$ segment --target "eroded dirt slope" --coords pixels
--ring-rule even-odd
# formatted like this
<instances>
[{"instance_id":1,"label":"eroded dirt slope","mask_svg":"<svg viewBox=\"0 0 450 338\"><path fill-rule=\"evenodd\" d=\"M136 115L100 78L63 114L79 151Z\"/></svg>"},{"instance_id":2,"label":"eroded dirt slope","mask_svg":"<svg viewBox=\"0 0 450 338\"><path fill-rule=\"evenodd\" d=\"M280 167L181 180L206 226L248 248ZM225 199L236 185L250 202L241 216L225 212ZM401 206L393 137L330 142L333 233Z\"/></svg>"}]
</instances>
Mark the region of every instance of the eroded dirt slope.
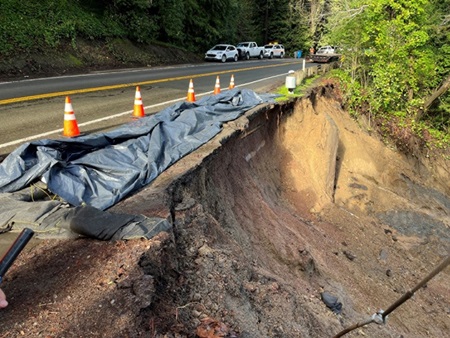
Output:
<instances>
[{"instance_id":1,"label":"eroded dirt slope","mask_svg":"<svg viewBox=\"0 0 450 338\"><path fill-rule=\"evenodd\" d=\"M222 134L169 169L151 186L116 206L112 210L166 216L173 221L173 231L152 240L106 243L83 239L67 242L43 241L27 250L11 271L3 286L10 298L11 306L0 314L0 337L247 337L331 337L346 327L366 319L380 309L385 309L428 274L449 252L449 214L448 167L436 174L431 165L423 165L405 158L362 130L343 110L330 85L316 90L302 100L258 108L226 126ZM448 268L434 278L428 285L390 315L387 325L379 326L374 324L350 333L347 337L444 337L450 330L450 272ZM334 314L322 301L320 295L324 290L336 296L342 304L342 313Z\"/></svg>"},{"instance_id":2,"label":"eroded dirt slope","mask_svg":"<svg viewBox=\"0 0 450 338\"><path fill-rule=\"evenodd\" d=\"M341 108L330 91L314 92L307 100L272 110L270 118L262 114L251 120L246 133L232 140L195 174L188 188L183 188L183 200L192 200L193 206L186 211L187 223L196 215L195 235L202 222L211 219L205 226L205 243L214 250L208 260L225 253L232 247L238 260L234 274L222 270L219 263L210 268L219 270L210 278L218 278L230 294L225 299L226 308L233 310L234 318L225 318L227 322L237 323L241 333L249 337L330 337L344 326L360 320L391 304L411 287L448 253L448 200L445 193L430 189L425 203L423 195L415 194L413 186L419 190L429 181L397 153L385 147L383 143L363 133ZM366 334L373 337L422 336L430 335L438 337L449 330L448 283L442 274L420 299L405 305L390 320L389 327L369 327ZM386 218L392 227L375 217L380 214L407 212L411 213L409 233L395 228L395 218ZM333 316L319 299L323 290L338 296L344 305L343 315ZM427 312L434 312L433 324L416 321L418 316L425 317ZM424 203L428 206L427 214L433 221L421 223ZM424 305L434 303L437 308L424 310ZM213 300L221 297L222 289L216 290ZM182 232L191 233L189 227Z\"/></svg>"}]
</instances>

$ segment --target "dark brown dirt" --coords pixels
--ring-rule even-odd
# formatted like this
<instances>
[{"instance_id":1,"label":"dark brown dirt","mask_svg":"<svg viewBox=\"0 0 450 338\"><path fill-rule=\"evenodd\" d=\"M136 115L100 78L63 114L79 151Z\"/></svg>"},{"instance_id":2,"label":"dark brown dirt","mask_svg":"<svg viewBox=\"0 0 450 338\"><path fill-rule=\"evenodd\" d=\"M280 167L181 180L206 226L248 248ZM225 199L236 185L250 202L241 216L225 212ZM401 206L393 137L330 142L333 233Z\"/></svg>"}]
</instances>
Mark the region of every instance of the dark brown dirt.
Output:
<instances>
[{"instance_id":1,"label":"dark brown dirt","mask_svg":"<svg viewBox=\"0 0 450 338\"><path fill-rule=\"evenodd\" d=\"M331 86L316 89L304 99L257 108L236 121L227 124L220 135L167 170L148 188L118 204L112 210L167 217L173 224L173 232L163 233L149 241L140 240L112 243L81 239L66 241L47 240L36 242L24 251L9 272L3 286L11 305L0 313L0 337L149 337L166 338L197 337L204 338L227 337L251 338L272 337L332 337L346 327L368 318L380 309L385 309L412 288L449 254L450 194L448 161L432 162L404 156L368 133L343 110ZM350 333L347 337L445 337L450 331L450 272L448 267L390 315L386 325L371 324ZM343 305L342 314L335 314L320 300L323 290L335 295Z\"/></svg>"}]
</instances>

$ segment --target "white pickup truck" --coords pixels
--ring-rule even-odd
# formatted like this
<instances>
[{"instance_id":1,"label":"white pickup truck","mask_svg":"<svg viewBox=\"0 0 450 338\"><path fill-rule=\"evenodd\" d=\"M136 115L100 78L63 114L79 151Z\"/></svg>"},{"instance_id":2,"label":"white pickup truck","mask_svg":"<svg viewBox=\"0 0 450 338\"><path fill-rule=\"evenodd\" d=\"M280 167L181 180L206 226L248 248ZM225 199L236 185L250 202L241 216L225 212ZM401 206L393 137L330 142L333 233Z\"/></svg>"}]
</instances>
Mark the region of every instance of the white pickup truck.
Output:
<instances>
[{"instance_id":1,"label":"white pickup truck","mask_svg":"<svg viewBox=\"0 0 450 338\"><path fill-rule=\"evenodd\" d=\"M264 55L264 47L259 47L256 42L241 42L236 45L236 47L239 53L239 58L242 59L247 60L251 58L256 58L263 59Z\"/></svg>"}]
</instances>

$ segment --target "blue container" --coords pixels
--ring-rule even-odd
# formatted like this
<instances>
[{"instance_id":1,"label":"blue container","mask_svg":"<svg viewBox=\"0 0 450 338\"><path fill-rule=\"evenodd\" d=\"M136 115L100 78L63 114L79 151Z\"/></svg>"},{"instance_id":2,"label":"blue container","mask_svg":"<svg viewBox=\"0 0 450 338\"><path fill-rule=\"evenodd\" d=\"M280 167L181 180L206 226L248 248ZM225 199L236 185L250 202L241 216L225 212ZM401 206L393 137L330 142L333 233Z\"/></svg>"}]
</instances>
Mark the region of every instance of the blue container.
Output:
<instances>
[{"instance_id":1,"label":"blue container","mask_svg":"<svg viewBox=\"0 0 450 338\"><path fill-rule=\"evenodd\" d=\"M301 50L297 51L296 59L297 58L301 58L302 56L302 51Z\"/></svg>"}]
</instances>

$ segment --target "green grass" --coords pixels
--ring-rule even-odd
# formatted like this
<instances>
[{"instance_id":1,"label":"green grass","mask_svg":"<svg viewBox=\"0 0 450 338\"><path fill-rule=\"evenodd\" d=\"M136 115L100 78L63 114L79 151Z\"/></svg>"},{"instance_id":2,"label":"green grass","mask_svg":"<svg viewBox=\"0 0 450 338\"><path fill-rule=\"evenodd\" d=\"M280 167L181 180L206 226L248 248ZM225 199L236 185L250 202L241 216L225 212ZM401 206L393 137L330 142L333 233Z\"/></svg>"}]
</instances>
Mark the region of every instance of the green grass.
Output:
<instances>
[{"instance_id":1,"label":"green grass","mask_svg":"<svg viewBox=\"0 0 450 338\"><path fill-rule=\"evenodd\" d=\"M300 85L296 87L292 93L287 89L285 85L282 86L278 88L277 94L282 95L276 99L277 102L289 100L289 99L303 96L307 91L308 89L312 87L315 81L320 77L319 75L315 75L315 76L305 79Z\"/></svg>"}]
</instances>

